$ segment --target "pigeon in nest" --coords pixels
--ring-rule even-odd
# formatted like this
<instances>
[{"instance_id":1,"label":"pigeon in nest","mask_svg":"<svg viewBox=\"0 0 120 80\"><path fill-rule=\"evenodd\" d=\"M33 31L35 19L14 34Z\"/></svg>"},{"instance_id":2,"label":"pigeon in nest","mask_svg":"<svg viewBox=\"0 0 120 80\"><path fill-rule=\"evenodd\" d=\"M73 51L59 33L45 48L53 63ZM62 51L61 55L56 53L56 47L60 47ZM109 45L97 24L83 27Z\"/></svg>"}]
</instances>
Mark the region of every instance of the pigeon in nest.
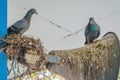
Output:
<instances>
[{"instance_id":1,"label":"pigeon in nest","mask_svg":"<svg viewBox=\"0 0 120 80\"><path fill-rule=\"evenodd\" d=\"M90 17L88 25L85 27L85 38L86 40L84 44L88 44L93 43L93 41L99 37L100 33L100 27L95 21L93 17Z\"/></svg>"},{"instance_id":2,"label":"pigeon in nest","mask_svg":"<svg viewBox=\"0 0 120 80\"><path fill-rule=\"evenodd\" d=\"M29 29L30 25L31 18L33 14L38 14L34 8L33 8L29 10L24 17L24 18L16 22L7 29L8 34L23 34Z\"/></svg>"}]
</instances>

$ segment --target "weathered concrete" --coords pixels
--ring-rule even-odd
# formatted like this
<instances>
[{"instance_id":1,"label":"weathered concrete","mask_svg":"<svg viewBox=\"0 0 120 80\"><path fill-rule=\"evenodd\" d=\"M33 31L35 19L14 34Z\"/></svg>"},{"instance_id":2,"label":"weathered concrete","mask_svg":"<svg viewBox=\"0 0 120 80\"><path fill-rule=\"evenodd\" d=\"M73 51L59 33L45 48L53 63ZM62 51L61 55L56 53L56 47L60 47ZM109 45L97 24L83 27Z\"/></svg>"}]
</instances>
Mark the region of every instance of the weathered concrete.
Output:
<instances>
[{"instance_id":1,"label":"weathered concrete","mask_svg":"<svg viewBox=\"0 0 120 80\"><path fill-rule=\"evenodd\" d=\"M60 63L57 63L49 62L49 60L46 66L48 69L49 70L58 74L65 78L67 80L117 80L119 70L120 56L120 47L119 40L115 33L111 32L109 32L105 34L101 40L94 42L94 43L80 48L67 50L54 50L49 53L51 55L57 56L63 59L64 59L64 61Z\"/></svg>"}]
</instances>

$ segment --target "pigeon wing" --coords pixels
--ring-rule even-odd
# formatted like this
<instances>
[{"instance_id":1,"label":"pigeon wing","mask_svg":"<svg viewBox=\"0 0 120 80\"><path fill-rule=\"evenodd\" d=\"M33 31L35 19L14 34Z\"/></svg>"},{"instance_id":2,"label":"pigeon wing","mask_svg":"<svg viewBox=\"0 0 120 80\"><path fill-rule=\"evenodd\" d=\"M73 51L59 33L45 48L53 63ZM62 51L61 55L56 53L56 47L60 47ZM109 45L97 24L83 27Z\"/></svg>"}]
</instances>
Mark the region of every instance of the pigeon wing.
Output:
<instances>
[{"instance_id":1,"label":"pigeon wing","mask_svg":"<svg viewBox=\"0 0 120 80\"><path fill-rule=\"evenodd\" d=\"M20 30L25 27L27 26L27 21L25 19L21 19L23 20L20 20L13 24L13 25L16 29Z\"/></svg>"},{"instance_id":2,"label":"pigeon wing","mask_svg":"<svg viewBox=\"0 0 120 80\"><path fill-rule=\"evenodd\" d=\"M85 28L85 32L84 35L87 36L89 32L89 25L90 27L89 23Z\"/></svg>"},{"instance_id":3,"label":"pigeon wing","mask_svg":"<svg viewBox=\"0 0 120 80\"><path fill-rule=\"evenodd\" d=\"M100 27L96 22L97 30L97 34L98 32L97 37L99 36L101 31Z\"/></svg>"}]
</instances>

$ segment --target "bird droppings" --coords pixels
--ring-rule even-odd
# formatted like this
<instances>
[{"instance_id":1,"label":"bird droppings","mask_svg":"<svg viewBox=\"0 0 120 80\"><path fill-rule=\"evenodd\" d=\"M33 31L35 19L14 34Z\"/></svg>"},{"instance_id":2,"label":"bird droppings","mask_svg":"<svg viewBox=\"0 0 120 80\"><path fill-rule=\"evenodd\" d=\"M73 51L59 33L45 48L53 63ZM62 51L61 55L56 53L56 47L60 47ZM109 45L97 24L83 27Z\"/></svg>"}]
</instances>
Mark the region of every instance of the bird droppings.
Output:
<instances>
[{"instance_id":1,"label":"bird droppings","mask_svg":"<svg viewBox=\"0 0 120 80\"><path fill-rule=\"evenodd\" d=\"M44 53L45 55L44 49L40 40L41 39L34 39L33 37L29 37L24 35L20 35L12 34L13 35L8 35L6 36L6 40L8 44L5 50L5 51L8 55L10 60L11 58L12 60L15 59L19 62L31 69L35 69L33 70L37 69L38 70L41 66L40 64L44 63L46 59ZM40 65L37 65L38 64Z\"/></svg>"},{"instance_id":2,"label":"bird droppings","mask_svg":"<svg viewBox=\"0 0 120 80\"><path fill-rule=\"evenodd\" d=\"M70 74L72 73L71 77L77 78L75 77L80 77L81 74L81 78L85 80L98 80L99 77L99 80L107 80L105 79L106 75L106 71L111 70L113 70L112 65L116 65L115 66L117 65L112 63L116 61L113 61L115 57L114 56L114 55L118 58L118 50L116 46L117 45L117 41L115 37L110 38L106 36L100 40L95 41L95 42L88 45L84 47L74 49L64 50L54 50L49 53L50 54L54 56L57 56L61 58L61 62L60 66L64 68L64 66L67 70L68 68L67 72L70 68ZM6 40L8 44L8 45L5 50L5 51L11 58L12 59L17 59L17 61L23 64L29 68L29 69L36 70L41 70L41 65L44 65L44 62L46 62L45 54L44 53L44 49L40 40L39 39L35 39L32 37L30 37L22 35L8 35L7 37L6 35ZM73 74L76 76L72 76ZM80 79L76 79L74 80L78 80ZM49 65L47 65L45 66L49 66ZM52 64L54 64L53 62ZM55 64L57 64L56 62ZM116 67L115 68L116 70Z\"/></svg>"},{"instance_id":3,"label":"bird droppings","mask_svg":"<svg viewBox=\"0 0 120 80\"><path fill-rule=\"evenodd\" d=\"M105 40L98 40L88 46L83 47L81 48L66 50L54 50L49 53L50 54L57 56L58 56L65 59L66 63L67 64L62 64L65 66L69 66L70 68L71 70L72 68L73 73L75 73L79 71L81 71L78 73L82 73L86 76L84 76L85 80L90 80L85 78L89 78L91 77L93 79L98 80L96 79L99 75L100 78L100 76L102 77L105 72L106 69L110 67L108 66L111 62L109 60L109 54L111 53L107 52L110 50L108 49L113 47L113 42L112 44L113 40L112 39L108 39L110 42L111 40L111 43L107 43L109 42Z\"/></svg>"}]
</instances>

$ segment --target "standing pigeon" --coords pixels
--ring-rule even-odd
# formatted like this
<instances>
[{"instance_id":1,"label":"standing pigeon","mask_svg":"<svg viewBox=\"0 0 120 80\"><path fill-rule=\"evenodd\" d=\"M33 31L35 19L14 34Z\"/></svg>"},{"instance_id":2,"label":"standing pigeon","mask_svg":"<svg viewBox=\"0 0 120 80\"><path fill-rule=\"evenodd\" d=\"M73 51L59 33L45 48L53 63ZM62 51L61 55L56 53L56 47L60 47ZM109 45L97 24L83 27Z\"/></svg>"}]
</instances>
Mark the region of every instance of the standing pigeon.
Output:
<instances>
[{"instance_id":1,"label":"standing pigeon","mask_svg":"<svg viewBox=\"0 0 120 80\"><path fill-rule=\"evenodd\" d=\"M33 8L29 10L24 17L24 18L16 22L11 26L7 29L8 34L23 34L24 33L29 29L30 25L31 18L33 14L38 14L35 9L33 9Z\"/></svg>"},{"instance_id":2,"label":"standing pigeon","mask_svg":"<svg viewBox=\"0 0 120 80\"><path fill-rule=\"evenodd\" d=\"M85 37L86 39L85 44L88 44L93 43L94 40L99 37L100 33L100 29L99 25L95 22L93 17L90 17L89 22L85 29Z\"/></svg>"}]
</instances>

